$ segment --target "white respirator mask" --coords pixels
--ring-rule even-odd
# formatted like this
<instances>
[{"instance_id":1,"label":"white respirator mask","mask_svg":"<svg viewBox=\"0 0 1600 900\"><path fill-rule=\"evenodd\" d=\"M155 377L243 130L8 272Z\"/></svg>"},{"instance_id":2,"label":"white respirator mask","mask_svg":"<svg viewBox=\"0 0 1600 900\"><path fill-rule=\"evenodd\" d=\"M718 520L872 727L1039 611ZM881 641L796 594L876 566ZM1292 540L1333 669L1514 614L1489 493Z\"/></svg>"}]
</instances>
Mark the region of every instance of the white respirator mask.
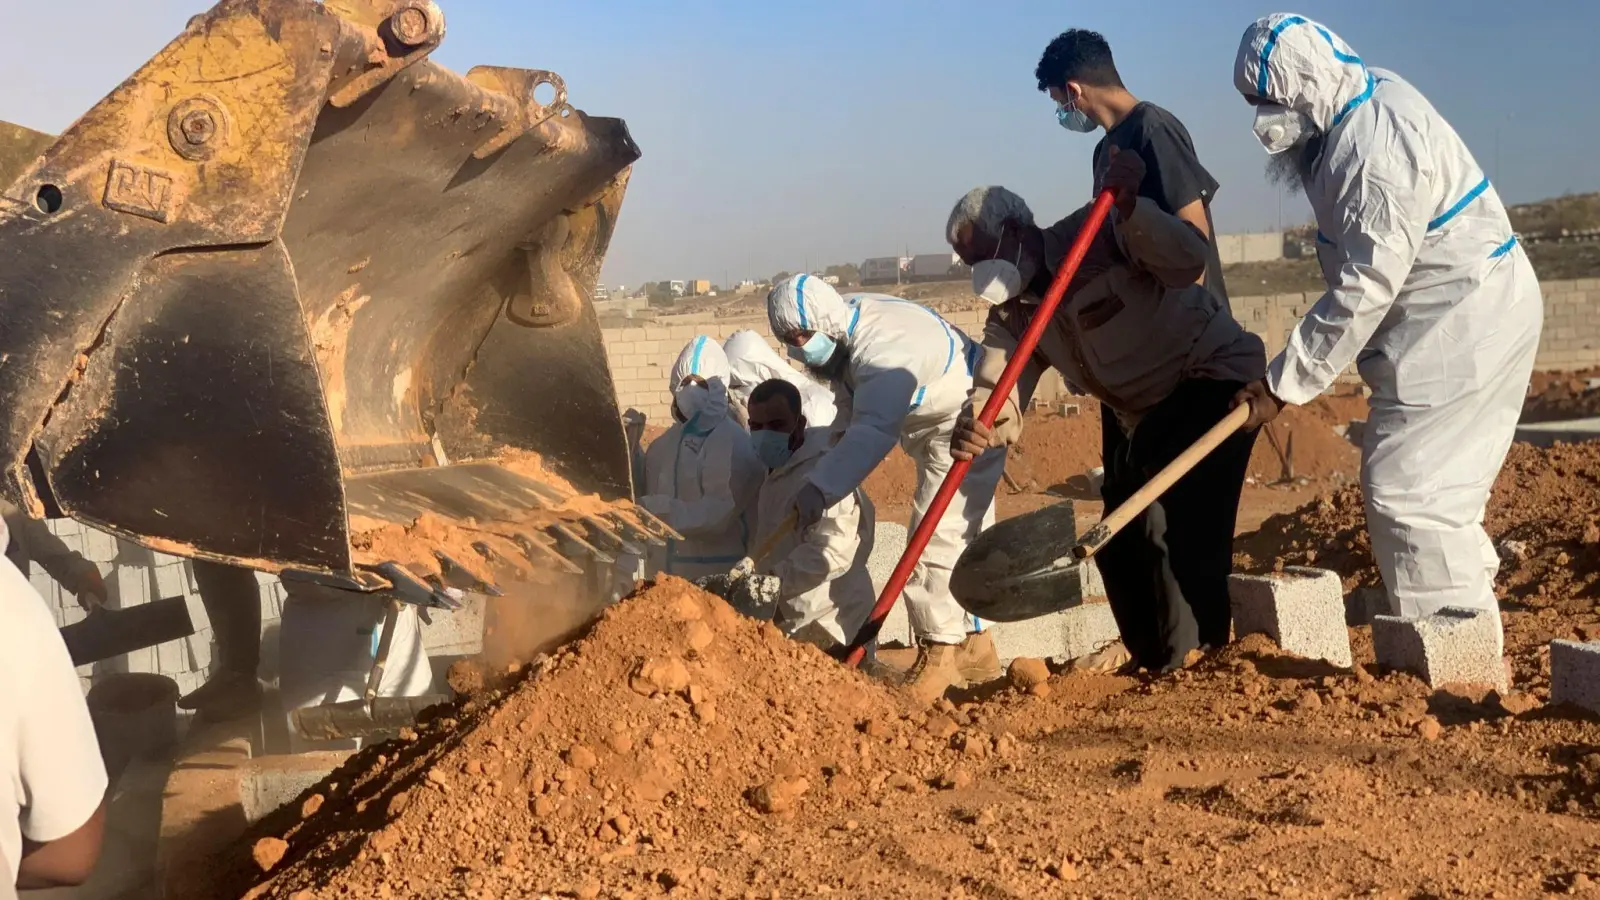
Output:
<instances>
[{"instance_id":1,"label":"white respirator mask","mask_svg":"<svg viewBox=\"0 0 1600 900\"><path fill-rule=\"evenodd\" d=\"M1306 115L1279 104L1270 103L1257 106L1253 128L1255 135L1269 154L1274 155L1287 151L1295 145L1303 135L1314 130L1314 125Z\"/></svg>"},{"instance_id":2,"label":"white respirator mask","mask_svg":"<svg viewBox=\"0 0 1600 900\"><path fill-rule=\"evenodd\" d=\"M1015 264L1010 261L999 259L988 259L973 265L972 274L973 293L993 305L1000 305L1022 293L1023 283L1021 272Z\"/></svg>"}]
</instances>

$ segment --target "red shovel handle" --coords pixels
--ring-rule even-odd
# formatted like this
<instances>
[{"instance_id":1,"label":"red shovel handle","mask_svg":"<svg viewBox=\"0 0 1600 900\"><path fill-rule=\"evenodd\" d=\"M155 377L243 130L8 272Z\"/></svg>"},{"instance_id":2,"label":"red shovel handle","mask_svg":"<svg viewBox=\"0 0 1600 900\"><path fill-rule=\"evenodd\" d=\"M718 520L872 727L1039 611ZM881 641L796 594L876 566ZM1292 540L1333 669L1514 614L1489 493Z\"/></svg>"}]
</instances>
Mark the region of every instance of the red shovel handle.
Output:
<instances>
[{"instance_id":1,"label":"red shovel handle","mask_svg":"<svg viewBox=\"0 0 1600 900\"><path fill-rule=\"evenodd\" d=\"M1101 191L1058 272L978 418L985 427L992 427L1038 343L1113 203L1113 192ZM898 599L938 524L971 466L971 460L956 460L938 490L886 584L871 613L852 643L846 661L852 667L858 665L864 655L866 645L876 638L886 617Z\"/></svg>"}]
</instances>

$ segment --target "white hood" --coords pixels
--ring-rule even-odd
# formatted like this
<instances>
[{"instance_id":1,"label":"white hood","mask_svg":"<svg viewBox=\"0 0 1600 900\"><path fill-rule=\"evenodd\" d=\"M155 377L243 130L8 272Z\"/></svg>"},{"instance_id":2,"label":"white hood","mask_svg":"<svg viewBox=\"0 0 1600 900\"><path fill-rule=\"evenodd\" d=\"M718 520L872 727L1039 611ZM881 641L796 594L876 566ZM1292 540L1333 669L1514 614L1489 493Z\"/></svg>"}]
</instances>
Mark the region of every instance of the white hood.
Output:
<instances>
[{"instance_id":1,"label":"white hood","mask_svg":"<svg viewBox=\"0 0 1600 900\"><path fill-rule=\"evenodd\" d=\"M1360 57L1339 37L1320 23L1299 15L1279 13L1259 19L1245 30L1235 62L1235 84L1240 93L1278 103L1307 115L1324 133L1332 131L1349 112L1371 97L1376 81Z\"/></svg>"},{"instance_id":2,"label":"white hood","mask_svg":"<svg viewBox=\"0 0 1600 900\"><path fill-rule=\"evenodd\" d=\"M784 279L772 288L768 296L769 324L775 336L782 337L798 330L820 332L842 342L846 339L851 309L836 290L820 278L802 274Z\"/></svg>"}]
</instances>

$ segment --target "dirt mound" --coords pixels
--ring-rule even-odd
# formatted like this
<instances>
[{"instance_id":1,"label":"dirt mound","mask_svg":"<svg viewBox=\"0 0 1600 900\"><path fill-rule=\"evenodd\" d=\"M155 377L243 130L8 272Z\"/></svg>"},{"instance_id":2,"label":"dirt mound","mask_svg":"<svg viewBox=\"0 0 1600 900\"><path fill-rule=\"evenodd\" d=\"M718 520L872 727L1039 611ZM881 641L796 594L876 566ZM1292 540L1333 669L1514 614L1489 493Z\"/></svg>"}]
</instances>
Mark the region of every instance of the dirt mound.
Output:
<instances>
[{"instance_id":1,"label":"dirt mound","mask_svg":"<svg viewBox=\"0 0 1600 900\"><path fill-rule=\"evenodd\" d=\"M608 611L588 636L518 676L518 684L480 695L399 741L358 755L330 779L319 813L302 821L270 821L251 836L285 839L288 847L261 894L288 897L305 888L402 897L461 878L477 879L472 896L571 891L619 892L624 884L715 883L724 876L742 883L763 865L763 817L834 822L881 801L890 792L922 793L941 780L956 783L1009 752L1006 740L968 717L906 713L895 694L766 625L741 617L723 602L678 579L668 578Z\"/></svg>"},{"instance_id":2,"label":"dirt mound","mask_svg":"<svg viewBox=\"0 0 1600 900\"><path fill-rule=\"evenodd\" d=\"M338 897L966 896L1515 896L1585 887L1595 875L1600 834L1600 727L1541 707L1540 698L1469 691L1432 693L1410 676L1339 670L1283 654L1258 635L1165 680L1061 674L1027 694L1006 687L983 703L908 714L888 691L669 578L610 611L590 635L501 690L492 689L396 742L369 749L265 822L217 862L232 881L213 895L325 900Z\"/></svg>"}]
</instances>

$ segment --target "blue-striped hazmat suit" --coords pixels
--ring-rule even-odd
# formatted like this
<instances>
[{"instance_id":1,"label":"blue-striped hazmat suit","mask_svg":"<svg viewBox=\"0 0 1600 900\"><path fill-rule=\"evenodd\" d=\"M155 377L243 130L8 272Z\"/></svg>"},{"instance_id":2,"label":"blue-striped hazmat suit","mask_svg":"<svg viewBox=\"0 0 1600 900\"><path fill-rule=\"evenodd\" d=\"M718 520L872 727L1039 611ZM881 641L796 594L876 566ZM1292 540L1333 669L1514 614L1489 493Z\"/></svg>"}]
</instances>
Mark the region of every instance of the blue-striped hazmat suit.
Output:
<instances>
[{"instance_id":1,"label":"blue-striped hazmat suit","mask_svg":"<svg viewBox=\"0 0 1600 900\"><path fill-rule=\"evenodd\" d=\"M1490 610L1500 622L1492 584L1499 560L1482 526L1488 495L1513 438L1538 346L1543 314L1539 284L1496 192L1456 132L1417 90L1390 72L1370 67L1331 30L1301 16L1275 13L1252 24L1243 35L1235 65L1236 86L1244 96L1288 107L1324 137L1320 157L1301 173L1319 231L1316 246L1328 290L1295 328L1284 351L1268 366L1267 387L1284 402L1302 404L1322 393L1353 362L1373 392L1364 440L1362 476L1372 547L1395 613L1420 617L1450 606Z\"/></svg>"},{"instance_id":2,"label":"blue-striped hazmat suit","mask_svg":"<svg viewBox=\"0 0 1600 900\"><path fill-rule=\"evenodd\" d=\"M827 334L848 353L848 361L835 381L837 442L807 476L829 505L852 493L899 443L916 464L918 476L909 527L914 532L953 462L949 452L951 433L972 388L972 372L982 348L928 307L882 294L854 294L844 298L819 278L801 274L781 281L768 295L769 324L780 339L801 330ZM956 644L982 625L968 618L949 590L950 571L967 544L994 521L994 494L1004 466L1004 448L995 448L978 457L941 520L903 594L914 636L924 642Z\"/></svg>"},{"instance_id":3,"label":"blue-striped hazmat suit","mask_svg":"<svg viewBox=\"0 0 1600 900\"><path fill-rule=\"evenodd\" d=\"M676 423L648 446L645 455L645 494L637 501L684 536L684 541L668 540L662 570L691 580L728 571L749 553L752 507L767 471L756 455L746 431L730 414L727 392L728 365L719 343L702 335L693 339L681 352L669 376Z\"/></svg>"}]
</instances>

